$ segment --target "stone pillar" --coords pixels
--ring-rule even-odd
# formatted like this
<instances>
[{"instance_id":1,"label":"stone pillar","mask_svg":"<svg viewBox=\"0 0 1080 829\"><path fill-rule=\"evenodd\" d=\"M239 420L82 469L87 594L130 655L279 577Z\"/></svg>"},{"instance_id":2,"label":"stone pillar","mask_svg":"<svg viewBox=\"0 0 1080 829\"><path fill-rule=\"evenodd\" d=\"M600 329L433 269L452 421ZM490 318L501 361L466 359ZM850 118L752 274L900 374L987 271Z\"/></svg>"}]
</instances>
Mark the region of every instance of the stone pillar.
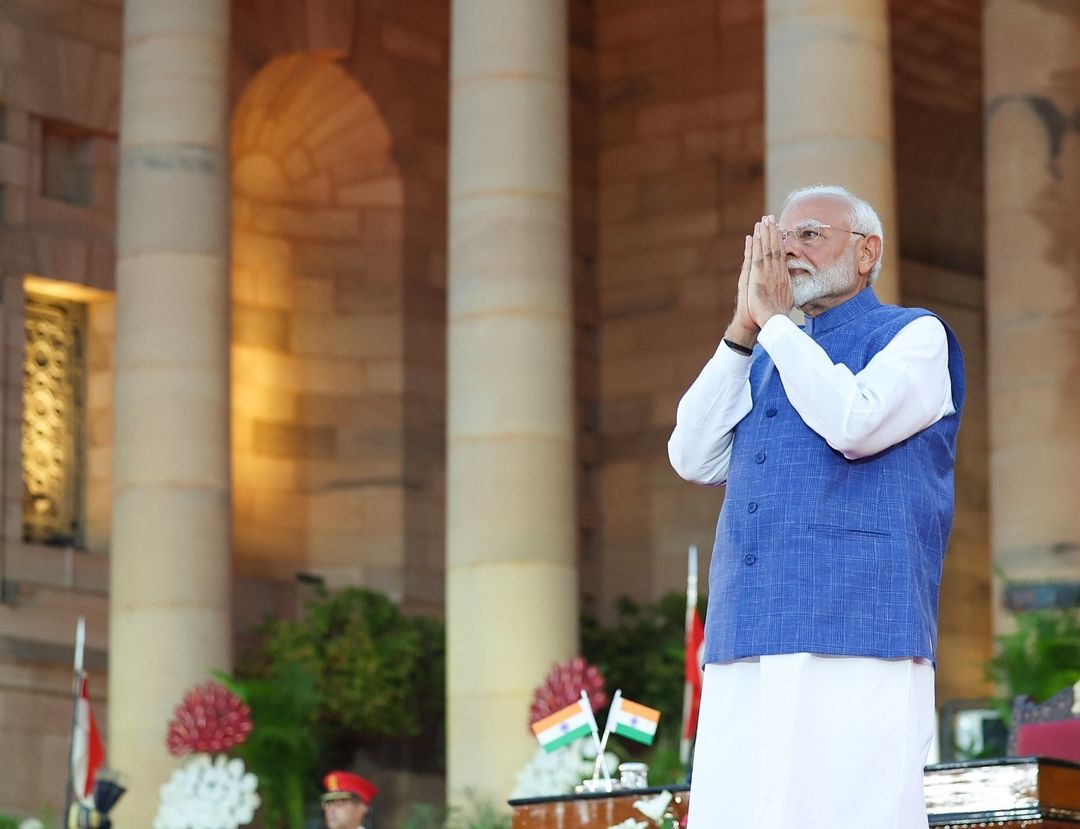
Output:
<instances>
[{"instance_id":1,"label":"stone pillar","mask_svg":"<svg viewBox=\"0 0 1080 829\"><path fill-rule=\"evenodd\" d=\"M990 446L991 533L994 565L1008 580L1080 581L1080 513L1075 502L1080 486L1080 383L1076 382L1080 360L1080 272L1077 267L1080 256L1080 140L1075 117L1080 108L1080 7L1069 3L1033 3L1022 0L988 0L984 12L984 86L986 121L986 276ZM999 595L994 600L995 627L1000 631L1007 619Z\"/></svg>"},{"instance_id":2,"label":"stone pillar","mask_svg":"<svg viewBox=\"0 0 1080 829\"><path fill-rule=\"evenodd\" d=\"M230 573L228 240L229 236L227 86L229 0L125 0L120 138L114 414L115 418L109 656L109 763L129 778L129 793L119 802L116 825L149 828L157 808L158 789L175 765L164 746L167 721L186 688L231 665Z\"/></svg>"},{"instance_id":3,"label":"stone pillar","mask_svg":"<svg viewBox=\"0 0 1080 829\"><path fill-rule=\"evenodd\" d=\"M448 792L453 801L469 786L500 800L511 791L515 775L537 747L526 727L530 694L556 660L572 656L577 648L577 605L568 98L567 12L564 0L454 0L452 9L451 130L449 213L447 563L448 678Z\"/></svg>"},{"instance_id":4,"label":"stone pillar","mask_svg":"<svg viewBox=\"0 0 1080 829\"><path fill-rule=\"evenodd\" d=\"M899 301L899 251L894 166L891 73L887 0L766 0L766 209L778 214L787 193L798 187L820 183L843 185L873 205L882 220L885 234L884 261L875 289L882 301Z\"/></svg>"}]
</instances>

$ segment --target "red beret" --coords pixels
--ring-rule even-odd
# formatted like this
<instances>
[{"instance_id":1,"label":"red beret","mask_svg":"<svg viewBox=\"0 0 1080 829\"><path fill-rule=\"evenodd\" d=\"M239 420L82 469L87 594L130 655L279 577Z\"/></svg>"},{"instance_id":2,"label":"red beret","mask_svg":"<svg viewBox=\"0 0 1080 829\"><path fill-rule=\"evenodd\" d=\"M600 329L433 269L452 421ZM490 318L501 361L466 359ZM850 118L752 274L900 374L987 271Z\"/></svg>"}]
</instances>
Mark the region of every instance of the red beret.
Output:
<instances>
[{"instance_id":1,"label":"red beret","mask_svg":"<svg viewBox=\"0 0 1080 829\"><path fill-rule=\"evenodd\" d=\"M330 801L357 798L369 805L378 791L377 787L371 782L360 776L346 771L332 771L324 777L323 784L326 791L321 798L323 803Z\"/></svg>"}]
</instances>

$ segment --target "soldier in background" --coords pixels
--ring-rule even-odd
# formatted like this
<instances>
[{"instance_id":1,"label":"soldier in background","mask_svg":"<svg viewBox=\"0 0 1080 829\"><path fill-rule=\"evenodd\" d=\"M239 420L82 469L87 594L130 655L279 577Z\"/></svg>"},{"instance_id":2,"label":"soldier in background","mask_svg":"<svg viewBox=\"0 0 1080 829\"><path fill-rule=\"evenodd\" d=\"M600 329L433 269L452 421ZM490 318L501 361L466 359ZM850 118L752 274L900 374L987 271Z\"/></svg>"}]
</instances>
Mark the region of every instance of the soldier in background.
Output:
<instances>
[{"instance_id":1,"label":"soldier in background","mask_svg":"<svg viewBox=\"0 0 1080 829\"><path fill-rule=\"evenodd\" d=\"M373 783L358 775L343 771L332 771L325 776L323 781L325 793L322 795L321 802L327 829L360 829L369 811L372 801L379 790Z\"/></svg>"}]
</instances>

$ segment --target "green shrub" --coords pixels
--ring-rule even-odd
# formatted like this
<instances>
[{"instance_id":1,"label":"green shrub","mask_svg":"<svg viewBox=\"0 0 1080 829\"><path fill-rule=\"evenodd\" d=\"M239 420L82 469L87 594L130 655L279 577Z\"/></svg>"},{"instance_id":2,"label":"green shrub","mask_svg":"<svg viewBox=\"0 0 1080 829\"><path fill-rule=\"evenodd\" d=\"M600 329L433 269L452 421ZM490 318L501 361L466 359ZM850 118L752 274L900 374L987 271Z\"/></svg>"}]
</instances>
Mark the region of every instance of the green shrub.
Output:
<instances>
[{"instance_id":1,"label":"green shrub","mask_svg":"<svg viewBox=\"0 0 1080 829\"><path fill-rule=\"evenodd\" d=\"M324 593L307 607L304 618L297 622L274 620L265 626L260 647L251 666L255 675L265 675L279 665L301 664L314 676L322 699L322 719L330 728L355 734L394 736L419 734L425 718L438 719L442 708L441 693L437 701L430 692L431 682L442 673L442 625L429 619L408 619L387 596L370 590L350 588L332 595ZM415 701L419 697L440 707L436 712L421 712Z\"/></svg>"},{"instance_id":2,"label":"green shrub","mask_svg":"<svg viewBox=\"0 0 1080 829\"><path fill-rule=\"evenodd\" d=\"M258 631L256 647L242 660L234 684L247 695L255 726L252 743L239 753L250 755L260 778L274 779L282 791L270 794L264 816L270 829L282 826L299 827L302 816L300 802L311 802L317 793L318 771L337 766L348 767L360 747L384 765L403 765L413 768L443 767L445 655L443 622L425 617L408 617L384 594L352 587L333 594L323 591L307 606L301 620L270 620Z\"/></svg>"},{"instance_id":3,"label":"green shrub","mask_svg":"<svg viewBox=\"0 0 1080 829\"><path fill-rule=\"evenodd\" d=\"M306 805L318 796L316 784L320 761L327 742L318 722L322 701L313 672L299 662L273 666L264 678L235 679L218 674L218 678L250 706L254 728L248 739L233 752L244 760L248 770L258 776L262 822L265 829L304 829Z\"/></svg>"}]
</instances>

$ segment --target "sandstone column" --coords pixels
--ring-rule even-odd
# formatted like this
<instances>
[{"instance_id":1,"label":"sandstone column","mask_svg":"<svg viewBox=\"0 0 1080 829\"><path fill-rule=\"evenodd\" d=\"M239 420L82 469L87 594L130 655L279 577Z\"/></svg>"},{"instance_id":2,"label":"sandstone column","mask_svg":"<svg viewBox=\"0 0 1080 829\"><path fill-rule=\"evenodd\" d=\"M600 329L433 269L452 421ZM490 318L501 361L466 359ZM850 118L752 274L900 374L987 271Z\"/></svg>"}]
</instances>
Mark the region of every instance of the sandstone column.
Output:
<instances>
[{"instance_id":1,"label":"sandstone column","mask_svg":"<svg viewBox=\"0 0 1080 829\"><path fill-rule=\"evenodd\" d=\"M150 827L157 805L159 788L174 765L163 746L167 720L187 687L210 678L212 669L229 669L231 659L228 380L228 241L229 235L227 101L228 0L125 0L118 229L115 413L109 667L109 762L129 778L129 791L117 809L117 826Z\"/></svg>"},{"instance_id":2,"label":"sandstone column","mask_svg":"<svg viewBox=\"0 0 1080 829\"><path fill-rule=\"evenodd\" d=\"M842 184L872 204L881 218L885 234L884 261L875 289L884 302L899 300L899 250L894 171L891 73L887 0L766 0L766 210L778 213L788 192L797 187L819 183Z\"/></svg>"},{"instance_id":3,"label":"sandstone column","mask_svg":"<svg viewBox=\"0 0 1080 829\"><path fill-rule=\"evenodd\" d=\"M988 0L984 12L984 86L986 123L986 273L989 374L991 529L994 564L1009 580L1080 581L1080 513L1075 500L1080 488L1080 328L1076 322L1080 304L1080 140L1076 120L1080 107L1080 7L1067 3L1033 3L1022 0ZM1005 619L999 596L994 597L995 627L1000 630Z\"/></svg>"},{"instance_id":4,"label":"sandstone column","mask_svg":"<svg viewBox=\"0 0 1080 829\"><path fill-rule=\"evenodd\" d=\"M452 9L451 134L449 212L447 574L448 671L448 787L451 800L460 800L465 786L504 799L518 771L536 748L526 727L530 693L555 660L570 657L577 648L576 546L569 175L567 18L564 0L454 0Z\"/></svg>"}]
</instances>

